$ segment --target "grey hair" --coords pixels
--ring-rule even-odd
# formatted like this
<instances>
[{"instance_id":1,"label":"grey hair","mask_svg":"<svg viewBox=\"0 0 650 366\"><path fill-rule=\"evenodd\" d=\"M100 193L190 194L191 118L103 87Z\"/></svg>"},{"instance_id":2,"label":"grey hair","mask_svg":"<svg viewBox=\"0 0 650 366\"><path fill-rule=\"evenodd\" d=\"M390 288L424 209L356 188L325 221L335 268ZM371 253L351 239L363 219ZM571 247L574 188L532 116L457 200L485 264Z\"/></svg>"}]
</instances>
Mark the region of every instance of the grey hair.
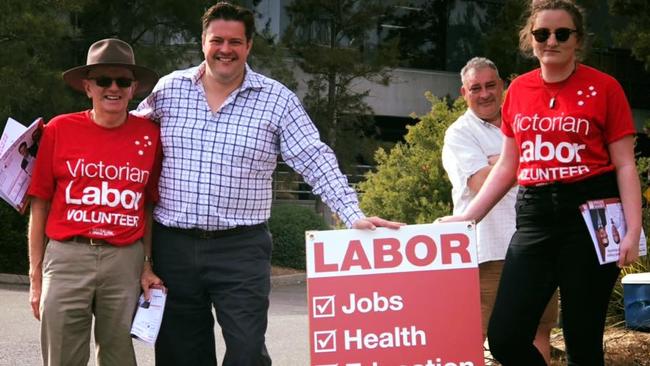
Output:
<instances>
[{"instance_id":1,"label":"grey hair","mask_svg":"<svg viewBox=\"0 0 650 366\"><path fill-rule=\"evenodd\" d=\"M496 73L498 78L500 78L498 69L494 62L487 58L483 57L474 57L467 62L465 66L461 69L460 74L462 83L464 84L466 80L467 73L471 70L479 70L484 68L488 68L493 69Z\"/></svg>"}]
</instances>

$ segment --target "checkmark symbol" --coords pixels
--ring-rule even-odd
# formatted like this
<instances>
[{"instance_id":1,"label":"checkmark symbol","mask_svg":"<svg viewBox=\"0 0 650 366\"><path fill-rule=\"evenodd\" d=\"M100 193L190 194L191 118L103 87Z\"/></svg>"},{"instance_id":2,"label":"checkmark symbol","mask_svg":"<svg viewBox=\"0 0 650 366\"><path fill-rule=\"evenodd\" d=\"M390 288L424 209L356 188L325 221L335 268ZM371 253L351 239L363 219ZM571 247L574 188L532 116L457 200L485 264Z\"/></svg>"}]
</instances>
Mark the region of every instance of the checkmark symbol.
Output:
<instances>
[{"instance_id":1,"label":"checkmark symbol","mask_svg":"<svg viewBox=\"0 0 650 366\"><path fill-rule=\"evenodd\" d=\"M334 334L329 334L323 339L317 339L318 347L322 349L327 347L327 345L334 336Z\"/></svg>"},{"instance_id":2,"label":"checkmark symbol","mask_svg":"<svg viewBox=\"0 0 650 366\"><path fill-rule=\"evenodd\" d=\"M314 352L318 353L323 352L336 352L336 330L328 330L326 331L318 331L314 332L314 341L315 343L314 348Z\"/></svg>"},{"instance_id":3,"label":"checkmark symbol","mask_svg":"<svg viewBox=\"0 0 650 366\"><path fill-rule=\"evenodd\" d=\"M334 317L335 315L335 296L316 296L312 298L313 312L313 318Z\"/></svg>"}]
</instances>

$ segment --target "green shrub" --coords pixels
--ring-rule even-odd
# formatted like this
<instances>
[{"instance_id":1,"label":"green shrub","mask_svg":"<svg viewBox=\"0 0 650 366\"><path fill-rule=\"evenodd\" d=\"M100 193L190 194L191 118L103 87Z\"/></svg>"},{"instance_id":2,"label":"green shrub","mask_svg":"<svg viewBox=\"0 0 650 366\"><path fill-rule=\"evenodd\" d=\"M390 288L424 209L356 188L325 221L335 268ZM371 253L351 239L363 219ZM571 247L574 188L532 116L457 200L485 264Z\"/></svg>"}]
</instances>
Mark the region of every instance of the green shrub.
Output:
<instances>
[{"instance_id":1,"label":"green shrub","mask_svg":"<svg viewBox=\"0 0 650 366\"><path fill-rule=\"evenodd\" d=\"M311 209L303 206L291 205L279 205L273 207L269 223L269 227L273 237L273 247L272 264L274 265L299 269L305 269L305 231L310 230L325 230L329 229L323 218Z\"/></svg>"},{"instance_id":2,"label":"green shrub","mask_svg":"<svg viewBox=\"0 0 650 366\"><path fill-rule=\"evenodd\" d=\"M432 222L437 218L451 213L451 185L442 165L441 152L446 129L452 123L467 109L462 98L457 99L451 107L446 100L439 99L427 92L426 96L432 105L430 112L425 115L416 117L421 121L408 128L404 143L398 143L388 152L382 149L377 151L375 158L378 163L377 172L367 174L367 180L358 186L363 193L360 204L365 213L411 224Z\"/></svg>"},{"instance_id":3,"label":"green shrub","mask_svg":"<svg viewBox=\"0 0 650 366\"><path fill-rule=\"evenodd\" d=\"M26 275L28 272L28 256L26 232L27 222L27 216L21 215L3 201L0 205L0 273L9 273Z\"/></svg>"},{"instance_id":4,"label":"green shrub","mask_svg":"<svg viewBox=\"0 0 650 366\"><path fill-rule=\"evenodd\" d=\"M640 258L634 263L622 269L618 281L614 288L610 301L608 309L608 315L607 322L611 325L618 325L624 323L624 314L623 287L620 280L627 274L635 273L650 272L650 254ZM641 157L637 159L637 167L641 184L641 191L645 193L642 199L644 204L642 212L643 225L646 236L648 239L648 233L647 226L650 221L650 183L649 179L650 169L650 158L646 157Z\"/></svg>"}]
</instances>

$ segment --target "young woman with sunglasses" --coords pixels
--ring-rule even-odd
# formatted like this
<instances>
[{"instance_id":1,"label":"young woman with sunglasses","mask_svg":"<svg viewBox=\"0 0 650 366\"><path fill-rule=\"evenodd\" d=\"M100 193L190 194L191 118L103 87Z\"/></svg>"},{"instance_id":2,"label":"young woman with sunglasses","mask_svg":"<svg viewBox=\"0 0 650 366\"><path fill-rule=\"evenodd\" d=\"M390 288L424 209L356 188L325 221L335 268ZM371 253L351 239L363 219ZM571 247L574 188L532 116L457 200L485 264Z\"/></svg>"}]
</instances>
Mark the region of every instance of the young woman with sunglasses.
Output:
<instances>
[{"instance_id":1,"label":"young woman with sunglasses","mask_svg":"<svg viewBox=\"0 0 650 366\"><path fill-rule=\"evenodd\" d=\"M147 95L158 79L155 72L135 64L133 52L128 43L115 39L104 39L90 46L86 65L73 68L63 74L64 81L74 89L86 95L92 101L92 109L57 116L46 125L41 140L28 193L31 197L31 211L29 231L30 299L33 316L41 321L41 345L44 365L87 365L89 357L90 334L94 318L94 335L96 347L96 365L136 365L136 360L130 335L131 321L141 287L148 293L150 286L162 284L151 269L151 206L158 198L157 186L162 156L158 126L153 121L127 114L128 102L136 95Z\"/></svg>"},{"instance_id":2,"label":"young woman with sunglasses","mask_svg":"<svg viewBox=\"0 0 650 366\"><path fill-rule=\"evenodd\" d=\"M568 365L604 365L602 341L607 305L620 268L637 260L641 223L640 185L636 169L633 151L635 129L629 105L619 83L610 76L580 63L579 58L585 42L585 28L581 10L570 0L539 0L534 2L527 22L520 33L520 48L538 59L540 67L515 79L508 90L502 113L502 131L506 137L500 158L481 190L464 215L444 218L440 221L480 220L517 180L520 187L516 203L517 228L509 247L493 313L489 324L488 337L492 354L505 366L525 366L545 365L544 359L533 345L536 327L547 302L559 285ZM620 244L620 261L600 266L590 235L578 207L588 200L620 196L627 225L627 232Z\"/></svg>"}]
</instances>

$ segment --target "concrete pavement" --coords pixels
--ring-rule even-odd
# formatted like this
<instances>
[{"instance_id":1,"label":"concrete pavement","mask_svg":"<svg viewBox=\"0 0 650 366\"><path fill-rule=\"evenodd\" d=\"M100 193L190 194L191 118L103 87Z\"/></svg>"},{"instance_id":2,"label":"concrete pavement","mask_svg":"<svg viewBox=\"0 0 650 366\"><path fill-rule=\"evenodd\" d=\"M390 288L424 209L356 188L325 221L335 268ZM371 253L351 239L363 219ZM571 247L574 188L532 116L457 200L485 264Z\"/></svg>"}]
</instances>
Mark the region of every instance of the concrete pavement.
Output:
<instances>
[{"instance_id":1,"label":"concrete pavement","mask_svg":"<svg viewBox=\"0 0 650 366\"><path fill-rule=\"evenodd\" d=\"M306 293L304 275L275 277L272 282L274 286L271 293L269 317L269 325L267 333L267 346L275 366L309 366L308 321ZM41 366L39 335L39 322L32 317L28 302L28 287L23 283L25 278L9 281L5 277L0 279L0 293L0 366ZM154 365L153 349L137 341L134 341L139 366ZM215 329L217 340L217 353L219 358L223 357L224 346L219 329ZM89 365L95 365L92 355Z\"/></svg>"}]
</instances>

